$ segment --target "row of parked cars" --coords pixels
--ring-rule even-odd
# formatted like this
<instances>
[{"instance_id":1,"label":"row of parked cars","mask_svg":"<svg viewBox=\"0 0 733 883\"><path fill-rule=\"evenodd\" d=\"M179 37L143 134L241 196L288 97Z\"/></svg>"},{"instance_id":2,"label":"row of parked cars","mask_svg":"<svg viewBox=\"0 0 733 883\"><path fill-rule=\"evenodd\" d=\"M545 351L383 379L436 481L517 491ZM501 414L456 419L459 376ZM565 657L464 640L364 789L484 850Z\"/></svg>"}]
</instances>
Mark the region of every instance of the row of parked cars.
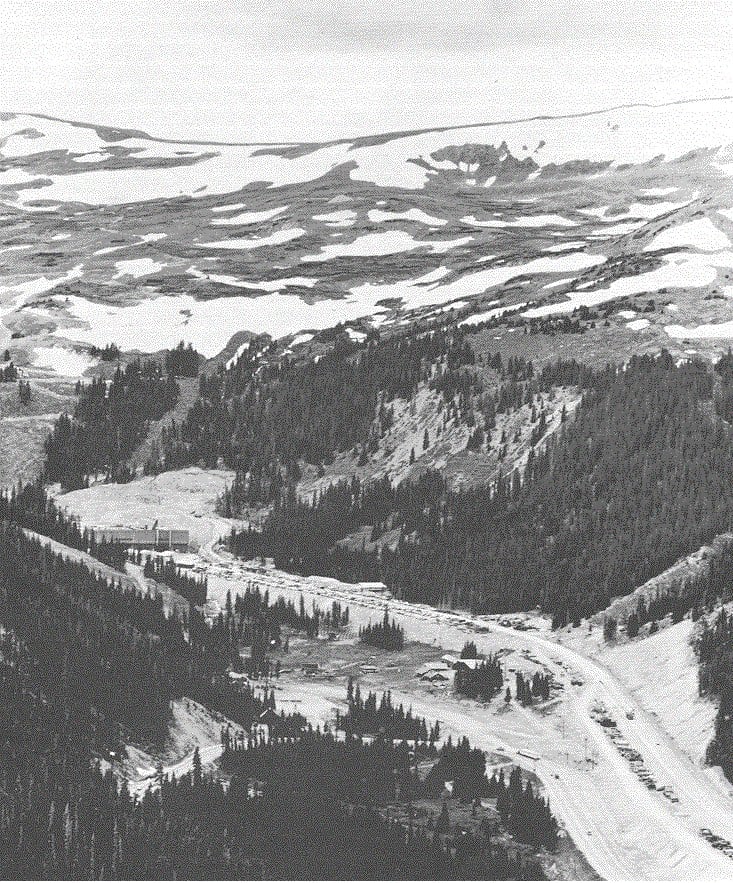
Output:
<instances>
[{"instance_id":1,"label":"row of parked cars","mask_svg":"<svg viewBox=\"0 0 733 883\"><path fill-rule=\"evenodd\" d=\"M730 858L733 858L733 844L724 838L714 834L707 828L701 828L700 833L713 847L721 851Z\"/></svg>"},{"instance_id":2,"label":"row of parked cars","mask_svg":"<svg viewBox=\"0 0 733 883\"><path fill-rule=\"evenodd\" d=\"M606 731L619 752L629 763L632 770L649 790L661 792L671 803L678 803L679 799L671 787L658 784L646 766L642 755L625 740L619 729L616 721L606 713L605 709L599 707L593 710L593 716ZM627 712L628 719L633 719L633 714L630 718Z\"/></svg>"}]
</instances>

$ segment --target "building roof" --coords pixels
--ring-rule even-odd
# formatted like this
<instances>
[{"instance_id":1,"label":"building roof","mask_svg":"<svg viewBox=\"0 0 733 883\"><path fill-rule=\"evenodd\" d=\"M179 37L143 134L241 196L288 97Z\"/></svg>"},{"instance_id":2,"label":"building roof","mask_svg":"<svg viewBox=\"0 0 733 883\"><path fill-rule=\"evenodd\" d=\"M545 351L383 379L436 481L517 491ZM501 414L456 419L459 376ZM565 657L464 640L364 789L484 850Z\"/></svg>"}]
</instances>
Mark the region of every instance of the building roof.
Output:
<instances>
[{"instance_id":1,"label":"building roof","mask_svg":"<svg viewBox=\"0 0 733 883\"><path fill-rule=\"evenodd\" d=\"M470 669L475 669L481 666L486 660L481 659L477 659L470 658L466 659L459 659L454 663L453 667L456 668L460 666Z\"/></svg>"},{"instance_id":2,"label":"building roof","mask_svg":"<svg viewBox=\"0 0 733 883\"><path fill-rule=\"evenodd\" d=\"M434 671L447 671L450 667L440 660L435 662L428 662L423 664L416 670L416 674L421 675Z\"/></svg>"},{"instance_id":3,"label":"building roof","mask_svg":"<svg viewBox=\"0 0 733 883\"><path fill-rule=\"evenodd\" d=\"M422 680L427 680L432 682L441 681L449 681L451 678L450 669L439 671L434 671L426 674L422 676Z\"/></svg>"}]
</instances>

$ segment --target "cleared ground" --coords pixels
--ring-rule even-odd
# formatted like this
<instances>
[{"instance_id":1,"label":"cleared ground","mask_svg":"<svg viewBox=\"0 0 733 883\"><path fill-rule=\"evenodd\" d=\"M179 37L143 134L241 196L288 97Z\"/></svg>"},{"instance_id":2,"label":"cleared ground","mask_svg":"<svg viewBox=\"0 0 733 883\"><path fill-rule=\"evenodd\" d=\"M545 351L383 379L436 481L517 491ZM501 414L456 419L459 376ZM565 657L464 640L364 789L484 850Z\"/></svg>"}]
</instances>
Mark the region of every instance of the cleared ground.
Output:
<instances>
[{"instance_id":1,"label":"cleared ground","mask_svg":"<svg viewBox=\"0 0 733 883\"><path fill-rule=\"evenodd\" d=\"M113 527L122 526L137 527L152 526L157 519L160 528L189 530L193 547L229 534L234 522L212 514L218 497L234 477L234 473L226 470L204 470L197 467L190 467L186 469L162 473L156 476L146 476L125 484L98 484L89 488L57 495L55 500L70 513L77 515L85 525L99 527Z\"/></svg>"},{"instance_id":2,"label":"cleared ground","mask_svg":"<svg viewBox=\"0 0 733 883\"><path fill-rule=\"evenodd\" d=\"M26 405L20 402L17 382L0 383L0 435L2 439L0 446L0 486L7 487L20 481L28 481L36 477L43 462L43 445L59 414L70 407L72 402L73 388L66 383L49 385L33 381L31 385L31 400Z\"/></svg>"},{"instance_id":3,"label":"cleared ground","mask_svg":"<svg viewBox=\"0 0 733 883\"><path fill-rule=\"evenodd\" d=\"M604 663L563 644L548 629L523 631L500 625L495 619L440 612L429 607L392 601L389 607L411 639L451 650L459 649L469 635L485 653L508 647L533 656L563 686L562 699L549 711L512 706L509 712L499 713L468 700L458 700L447 691L428 691L416 682L398 685L392 695L429 719L440 719L445 730L465 735L487 751L497 751L536 772L548 794L554 810L597 873L607 879L730 879L733 863L699 836L702 826L729 840L733 839L731 787L693 761L637 697ZM308 605L311 599L324 606L334 599L350 605L352 627L381 615L384 601L332 580L300 578L272 571L262 573L215 553L209 572L210 593L223 599L227 589L240 592L251 579L275 596L279 593L297 600L302 592ZM334 679L293 684L297 695L316 714L331 715L334 706L343 701L343 684ZM619 738L638 752L651 778L676 799L647 787L620 750ZM597 720L603 713L615 720L619 735L615 740ZM529 749L540 757L535 763L517 752ZM383 684L392 681L385 671Z\"/></svg>"}]
</instances>

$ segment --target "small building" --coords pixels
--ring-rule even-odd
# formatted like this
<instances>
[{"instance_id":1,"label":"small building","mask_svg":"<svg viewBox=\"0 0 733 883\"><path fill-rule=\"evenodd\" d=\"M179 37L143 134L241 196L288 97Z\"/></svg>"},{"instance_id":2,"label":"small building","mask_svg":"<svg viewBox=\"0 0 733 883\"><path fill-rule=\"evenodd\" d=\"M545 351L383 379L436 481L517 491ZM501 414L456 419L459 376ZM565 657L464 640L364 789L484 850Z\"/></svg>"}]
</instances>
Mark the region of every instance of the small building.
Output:
<instances>
[{"instance_id":1,"label":"small building","mask_svg":"<svg viewBox=\"0 0 733 883\"><path fill-rule=\"evenodd\" d=\"M416 676L423 677L432 673L440 671L446 672L449 671L449 667L441 661L439 662L429 662L422 665L416 670Z\"/></svg>"},{"instance_id":2,"label":"small building","mask_svg":"<svg viewBox=\"0 0 733 883\"><path fill-rule=\"evenodd\" d=\"M463 668L467 670L474 670L480 667L484 663L483 659L468 658L466 659L460 658L451 666L455 669Z\"/></svg>"},{"instance_id":3,"label":"small building","mask_svg":"<svg viewBox=\"0 0 733 883\"><path fill-rule=\"evenodd\" d=\"M313 675L319 673L319 667L318 663L314 662L305 662L302 667L303 672L307 675Z\"/></svg>"},{"instance_id":4,"label":"small building","mask_svg":"<svg viewBox=\"0 0 733 883\"><path fill-rule=\"evenodd\" d=\"M363 591L367 591L382 594L389 592L386 586L383 582L361 582L357 586Z\"/></svg>"},{"instance_id":5,"label":"small building","mask_svg":"<svg viewBox=\"0 0 733 883\"><path fill-rule=\"evenodd\" d=\"M449 670L437 670L421 676L421 680L436 684L442 684L450 682L452 676Z\"/></svg>"}]
</instances>

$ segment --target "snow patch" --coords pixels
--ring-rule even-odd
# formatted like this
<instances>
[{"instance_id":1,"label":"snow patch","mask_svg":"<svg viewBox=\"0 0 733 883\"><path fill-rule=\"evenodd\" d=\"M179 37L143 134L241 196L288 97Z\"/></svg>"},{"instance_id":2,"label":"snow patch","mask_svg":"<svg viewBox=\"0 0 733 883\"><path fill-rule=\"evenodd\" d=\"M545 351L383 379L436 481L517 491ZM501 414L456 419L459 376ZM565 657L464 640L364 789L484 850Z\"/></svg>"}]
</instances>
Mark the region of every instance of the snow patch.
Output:
<instances>
[{"instance_id":1,"label":"snow patch","mask_svg":"<svg viewBox=\"0 0 733 883\"><path fill-rule=\"evenodd\" d=\"M291 342L290 346L293 347L306 343L312 340L314 336L312 333L302 333L295 336Z\"/></svg>"},{"instance_id":2,"label":"snow patch","mask_svg":"<svg viewBox=\"0 0 733 883\"><path fill-rule=\"evenodd\" d=\"M226 218L218 218L210 222L212 226L239 225L247 225L259 223L272 219L287 209L287 205L282 207L256 212L245 212Z\"/></svg>"},{"instance_id":3,"label":"snow patch","mask_svg":"<svg viewBox=\"0 0 733 883\"><path fill-rule=\"evenodd\" d=\"M127 275L137 278L152 274L163 268L166 264L162 262L157 262L150 258L139 258L141 259L122 260L115 263L117 271L113 278L117 279Z\"/></svg>"},{"instance_id":4,"label":"snow patch","mask_svg":"<svg viewBox=\"0 0 733 883\"><path fill-rule=\"evenodd\" d=\"M572 242L559 243L555 245L549 246L543 249L544 252L550 252L555 253L572 250L576 250L585 246L585 242L581 241L570 241Z\"/></svg>"},{"instance_id":5,"label":"snow patch","mask_svg":"<svg viewBox=\"0 0 733 883\"><path fill-rule=\"evenodd\" d=\"M248 239L238 238L204 243L200 243L198 247L207 248L225 249L236 250L250 250L262 247L282 244L302 236L306 232L301 228L291 228L274 232L268 236Z\"/></svg>"},{"instance_id":6,"label":"snow patch","mask_svg":"<svg viewBox=\"0 0 733 883\"><path fill-rule=\"evenodd\" d=\"M464 237L456 240L444 241L437 240L432 242L415 240L411 234L400 230L392 230L383 232L366 234L348 243L336 243L323 246L317 255L306 255L300 259L304 262L317 262L330 260L339 257L357 257L380 256L423 248L427 248L435 253L441 253L471 241L471 237Z\"/></svg>"},{"instance_id":7,"label":"snow patch","mask_svg":"<svg viewBox=\"0 0 733 883\"><path fill-rule=\"evenodd\" d=\"M670 337L678 339L704 340L705 339L725 339L733 337L733 319L725 322L706 324L695 327L688 327L681 325L671 325L665 326L665 331Z\"/></svg>"},{"instance_id":8,"label":"snow patch","mask_svg":"<svg viewBox=\"0 0 733 883\"><path fill-rule=\"evenodd\" d=\"M33 359L34 367L49 369L60 375L67 377L81 377L85 371L95 363L87 354L74 351L57 346L55 347L40 347L35 349Z\"/></svg>"},{"instance_id":9,"label":"snow patch","mask_svg":"<svg viewBox=\"0 0 733 883\"><path fill-rule=\"evenodd\" d=\"M325 222L331 226L351 226L358 215L352 210L342 210L313 216L313 220Z\"/></svg>"},{"instance_id":10,"label":"snow patch","mask_svg":"<svg viewBox=\"0 0 733 883\"><path fill-rule=\"evenodd\" d=\"M273 292L280 291L288 287L302 287L313 288L318 282L318 278L300 276L280 278L274 280L253 282L240 279L234 276L201 272L193 265L187 272L192 276L235 287Z\"/></svg>"},{"instance_id":11,"label":"snow patch","mask_svg":"<svg viewBox=\"0 0 733 883\"><path fill-rule=\"evenodd\" d=\"M567 301L533 308L522 314L527 318L531 318L554 314L571 312L579 306L594 306L616 298L657 291L662 288L701 288L716 281L718 268L733 268L733 252L726 251L709 256L696 254L674 253L663 256L663 265L654 270L634 276L625 276L615 279L609 286L588 291L575 291L570 293Z\"/></svg>"},{"instance_id":12,"label":"snow patch","mask_svg":"<svg viewBox=\"0 0 733 883\"><path fill-rule=\"evenodd\" d=\"M458 324L461 326L472 326L502 316L508 312L520 309L528 304L523 302L492 309L469 317Z\"/></svg>"},{"instance_id":13,"label":"snow patch","mask_svg":"<svg viewBox=\"0 0 733 883\"><path fill-rule=\"evenodd\" d=\"M518 276L545 273L572 272L603 264L607 258L601 255L589 255L581 253L575 253L554 257L546 257L533 259L523 264L492 267L473 273L468 273L452 282L432 288L432 293L442 302L483 293L489 288L500 285Z\"/></svg>"},{"instance_id":14,"label":"snow patch","mask_svg":"<svg viewBox=\"0 0 733 883\"><path fill-rule=\"evenodd\" d=\"M417 208L413 208L402 213L386 211L378 209L369 210L368 214L369 220L373 222L377 222L405 220L416 222L431 226L442 226L447 223L445 220L432 216Z\"/></svg>"},{"instance_id":15,"label":"snow patch","mask_svg":"<svg viewBox=\"0 0 733 883\"><path fill-rule=\"evenodd\" d=\"M730 247L731 243L729 238L713 224L709 218L700 218L664 230L655 236L651 243L644 248L645 252L669 248L679 248L687 246L708 252L718 251Z\"/></svg>"},{"instance_id":16,"label":"snow patch","mask_svg":"<svg viewBox=\"0 0 733 883\"><path fill-rule=\"evenodd\" d=\"M207 359L221 352L234 334L243 330L269 334L276 338L296 333L304 328L325 329L342 322L358 319L381 311L376 302L380 296L321 300L309 305L296 295L272 293L256 297L224 297L201 301L189 295L167 295L147 299L135 305L121 306L93 302L77 296L63 299L72 319L79 323L55 330L54 334L67 339L100 346L114 341L124 350L139 350L143 352L156 352L163 348L174 348L182 338L191 342Z\"/></svg>"},{"instance_id":17,"label":"snow patch","mask_svg":"<svg viewBox=\"0 0 733 883\"><path fill-rule=\"evenodd\" d=\"M234 203L225 205L215 206L211 208L211 212L217 213L233 211L244 209L247 205L244 203Z\"/></svg>"}]
</instances>

